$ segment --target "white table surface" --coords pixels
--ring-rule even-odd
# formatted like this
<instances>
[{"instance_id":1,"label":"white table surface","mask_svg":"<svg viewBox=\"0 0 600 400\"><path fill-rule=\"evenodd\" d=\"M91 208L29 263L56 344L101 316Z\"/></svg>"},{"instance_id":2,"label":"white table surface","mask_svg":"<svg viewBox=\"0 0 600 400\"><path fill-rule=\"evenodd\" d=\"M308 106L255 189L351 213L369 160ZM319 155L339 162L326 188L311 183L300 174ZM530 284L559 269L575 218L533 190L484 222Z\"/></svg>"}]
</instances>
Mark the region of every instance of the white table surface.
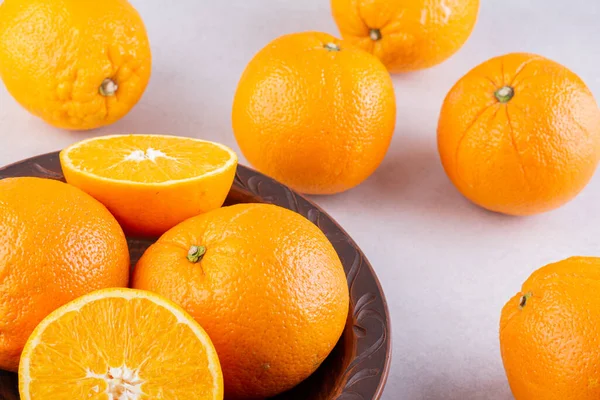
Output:
<instances>
[{"instance_id":1,"label":"white table surface","mask_svg":"<svg viewBox=\"0 0 600 400\"><path fill-rule=\"evenodd\" d=\"M436 149L436 127L440 106L447 91L464 73L490 57L514 51L535 52L565 64L582 77L600 100L600 2L589 0L482 0L480 18L471 39L459 53L442 65L426 71L394 77L398 108L396 133L388 155L378 171L360 187L340 195L314 198L349 232L370 259L384 287L392 316L394 359L383 400L449 399L454 400L512 399L499 355L498 324L501 308L533 270L552 261L575 255L600 255L598 237L600 222L600 173L577 199L560 209L544 215L526 218L505 217L484 211L465 201L445 176ZM0 85L0 165L61 148L86 137L111 133L169 133L220 141L238 150L231 130L230 111L235 87L244 68L255 52L280 34L313 29L338 34L329 12L329 0L178 0L167 3L163 0L132 0L146 22L153 49L153 76L144 98L130 114L112 126L86 133L72 133L52 128L23 110Z\"/></svg>"}]
</instances>

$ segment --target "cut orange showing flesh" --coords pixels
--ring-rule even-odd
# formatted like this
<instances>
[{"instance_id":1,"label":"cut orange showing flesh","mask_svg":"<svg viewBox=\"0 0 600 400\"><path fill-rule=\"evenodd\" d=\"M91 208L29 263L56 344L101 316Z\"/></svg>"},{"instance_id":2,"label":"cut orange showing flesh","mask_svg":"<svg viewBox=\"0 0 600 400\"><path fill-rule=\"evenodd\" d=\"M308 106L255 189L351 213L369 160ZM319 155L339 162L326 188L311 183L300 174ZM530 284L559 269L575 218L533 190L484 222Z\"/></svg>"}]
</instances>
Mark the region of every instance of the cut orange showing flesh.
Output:
<instances>
[{"instance_id":1,"label":"cut orange showing flesh","mask_svg":"<svg viewBox=\"0 0 600 400\"><path fill-rule=\"evenodd\" d=\"M31 335L22 354L19 370L19 389L22 400L72 400L76 399L111 400L154 400L158 399L181 400L222 400L224 395L222 373L216 352L209 337L196 321L178 306L163 297L149 292L131 289L104 289L81 297L53 312L41 322Z\"/></svg>"},{"instance_id":2,"label":"cut orange showing flesh","mask_svg":"<svg viewBox=\"0 0 600 400\"><path fill-rule=\"evenodd\" d=\"M60 157L62 168L67 182L83 190L104 204L113 214L129 234L145 236L158 236L187 218L218 208L222 205L232 185L237 165L237 155L225 145L197 139L159 135L120 135L94 138L77 143L62 151Z\"/></svg>"}]
</instances>

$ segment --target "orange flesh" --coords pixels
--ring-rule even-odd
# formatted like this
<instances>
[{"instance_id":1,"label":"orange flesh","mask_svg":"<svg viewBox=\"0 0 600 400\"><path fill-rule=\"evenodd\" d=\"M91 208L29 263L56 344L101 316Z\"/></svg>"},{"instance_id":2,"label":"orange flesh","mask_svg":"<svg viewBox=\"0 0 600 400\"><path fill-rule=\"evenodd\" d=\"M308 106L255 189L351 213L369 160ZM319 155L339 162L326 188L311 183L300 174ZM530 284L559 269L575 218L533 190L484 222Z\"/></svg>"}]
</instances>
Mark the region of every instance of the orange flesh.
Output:
<instances>
[{"instance_id":1,"label":"orange flesh","mask_svg":"<svg viewBox=\"0 0 600 400\"><path fill-rule=\"evenodd\" d=\"M204 175L220 168L231 159L231 155L228 151L213 143L186 138L178 138L165 136L143 135L130 135L128 136L118 136L83 143L79 146L69 149L68 158L76 169L104 178L137 182L142 183L161 183L170 181L181 180Z\"/></svg>"},{"instance_id":2,"label":"orange flesh","mask_svg":"<svg viewBox=\"0 0 600 400\"><path fill-rule=\"evenodd\" d=\"M114 390L109 385L110 379L122 377L131 384L133 393L141 392L133 399L222 399L222 380L216 354L208 336L200 329L202 337L179 315L147 298L127 298L109 297L92 301L74 310L70 310L48 325L27 345L33 348L23 353L27 360L27 378L21 377L22 391L28 382L25 399L110 399L109 393Z\"/></svg>"}]
</instances>

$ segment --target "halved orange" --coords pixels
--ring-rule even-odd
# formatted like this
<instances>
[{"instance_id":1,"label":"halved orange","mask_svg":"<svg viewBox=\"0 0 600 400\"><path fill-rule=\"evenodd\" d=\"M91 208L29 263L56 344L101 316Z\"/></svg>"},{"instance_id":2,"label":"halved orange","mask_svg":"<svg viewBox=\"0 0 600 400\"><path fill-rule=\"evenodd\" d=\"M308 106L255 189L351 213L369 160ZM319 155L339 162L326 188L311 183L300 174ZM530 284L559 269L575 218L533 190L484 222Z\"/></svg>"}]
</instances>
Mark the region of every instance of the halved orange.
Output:
<instances>
[{"instance_id":1,"label":"halved orange","mask_svg":"<svg viewBox=\"0 0 600 400\"><path fill-rule=\"evenodd\" d=\"M81 297L59 308L44 319L32 333L22 353L19 370L19 390L22 400L68 400L79 399L102 400L140 400L161 399L184 400L222 400L224 395L222 374L217 354L209 337L196 321L177 305L159 295L144 291L131 289L103 289Z\"/></svg>"},{"instance_id":2,"label":"halved orange","mask_svg":"<svg viewBox=\"0 0 600 400\"><path fill-rule=\"evenodd\" d=\"M159 135L118 135L93 138L74 144L61 152L60 160L67 182L83 190L104 204L114 215L128 234L147 236L158 236L187 218L218 208L222 205L232 185L237 165L237 155L225 145L197 139Z\"/></svg>"}]
</instances>

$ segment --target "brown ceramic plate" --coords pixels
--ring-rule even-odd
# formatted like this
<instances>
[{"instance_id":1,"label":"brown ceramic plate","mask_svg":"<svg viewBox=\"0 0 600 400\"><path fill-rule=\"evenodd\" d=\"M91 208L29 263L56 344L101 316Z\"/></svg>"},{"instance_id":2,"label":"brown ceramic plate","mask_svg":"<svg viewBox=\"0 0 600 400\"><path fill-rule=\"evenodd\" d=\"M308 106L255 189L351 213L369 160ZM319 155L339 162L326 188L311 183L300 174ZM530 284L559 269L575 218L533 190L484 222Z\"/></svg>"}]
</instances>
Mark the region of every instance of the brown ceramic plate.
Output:
<instances>
[{"instance_id":1,"label":"brown ceramic plate","mask_svg":"<svg viewBox=\"0 0 600 400\"><path fill-rule=\"evenodd\" d=\"M255 202L276 204L299 213L317 225L327 236L339 254L345 269L351 296L351 307L345 331L335 349L316 372L293 390L278 396L273 400L378 400L383 392L391 361L391 340L390 321L385 298L377 278L370 264L356 244L336 222L317 206L278 182L244 166L239 166L234 183L226 202L230 204ZM0 170L0 179L23 176L32 176L63 180L58 153L50 153L16 163ZM0 371L0 400L18 400L17 380L14 374ZM152 241L128 238L133 264Z\"/></svg>"}]
</instances>

